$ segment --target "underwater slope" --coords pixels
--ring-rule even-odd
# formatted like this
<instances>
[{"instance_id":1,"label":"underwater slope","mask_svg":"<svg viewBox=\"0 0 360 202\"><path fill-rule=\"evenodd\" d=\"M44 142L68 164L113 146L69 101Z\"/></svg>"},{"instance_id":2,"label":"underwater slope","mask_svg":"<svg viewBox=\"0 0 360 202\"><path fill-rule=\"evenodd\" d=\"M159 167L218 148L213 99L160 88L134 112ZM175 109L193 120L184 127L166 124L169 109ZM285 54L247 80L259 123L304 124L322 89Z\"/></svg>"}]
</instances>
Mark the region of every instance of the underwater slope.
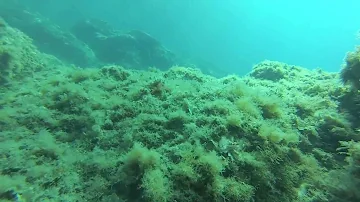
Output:
<instances>
[{"instance_id":1,"label":"underwater slope","mask_svg":"<svg viewBox=\"0 0 360 202\"><path fill-rule=\"evenodd\" d=\"M255 66L247 77L230 76L219 79L205 75L195 69L183 67L174 67L167 71L152 69L145 71L127 69L117 66L105 66L99 69L81 69L63 66L57 59L39 52L26 35L2 22L0 29L1 44L0 55L1 79L0 100L0 199L6 201L178 201L339 201L357 201L360 195L354 188L358 179L351 177L358 160L358 136L338 106L339 101L350 90L339 82L338 75L316 70L312 71L279 62L265 61Z\"/></svg>"},{"instance_id":2,"label":"underwater slope","mask_svg":"<svg viewBox=\"0 0 360 202\"><path fill-rule=\"evenodd\" d=\"M6 20L9 25L20 30L33 39L34 45L42 52L53 55L62 60L64 63L73 64L80 67L98 67L107 64L115 64L134 69L145 69L149 67L155 67L161 69L168 69L174 64L183 63L174 53L167 49L158 41L147 33L137 30L126 31L116 30L107 23L103 21L94 19L82 20L78 22L69 30L62 28L44 16L27 8L16 1L8 0L4 0L0 2L0 9L1 17Z\"/></svg>"}]
</instances>

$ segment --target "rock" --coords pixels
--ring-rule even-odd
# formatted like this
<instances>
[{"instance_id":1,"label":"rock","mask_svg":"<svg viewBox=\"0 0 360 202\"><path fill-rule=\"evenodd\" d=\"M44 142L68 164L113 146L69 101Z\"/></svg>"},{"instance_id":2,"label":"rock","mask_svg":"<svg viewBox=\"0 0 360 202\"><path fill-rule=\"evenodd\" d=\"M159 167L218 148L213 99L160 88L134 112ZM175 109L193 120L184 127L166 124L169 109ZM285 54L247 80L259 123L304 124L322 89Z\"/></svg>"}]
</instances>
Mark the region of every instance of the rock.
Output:
<instances>
[{"instance_id":1,"label":"rock","mask_svg":"<svg viewBox=\"0 0 360 202\"><path fill-rule=\"evenodd\" d=\"M17 4L13 1L2 1L0 4L0 11L1 15L8 24L20 30L33 39L34 43L39 49L41 51L53 55L66 62L74 64L83 67L89 66L95 64L97 59L91 49L83 42L79 40L73 35L71 33L64 30L39 14L30 12L24 7Z\"/></svg>"},{"instance_id":2,"label":"rock","mask_svg":"<svg viewBox=\"0 0 360 202\"><path fill-rule=\"evenodd\" d=\"M160 44L161 43L147 33L137 30L133 30L128 32L122 33L119 31L115 30L105 22L98 20L87 20L78 22L72 29L77 38L88 44L94 51L97 57L102 61L106 63L111 63L123 66L129 68L134 68L141 69L151 67L155 67L161 69L167 69L176 64L175 55Z\"/></svg>"}]
</instances>

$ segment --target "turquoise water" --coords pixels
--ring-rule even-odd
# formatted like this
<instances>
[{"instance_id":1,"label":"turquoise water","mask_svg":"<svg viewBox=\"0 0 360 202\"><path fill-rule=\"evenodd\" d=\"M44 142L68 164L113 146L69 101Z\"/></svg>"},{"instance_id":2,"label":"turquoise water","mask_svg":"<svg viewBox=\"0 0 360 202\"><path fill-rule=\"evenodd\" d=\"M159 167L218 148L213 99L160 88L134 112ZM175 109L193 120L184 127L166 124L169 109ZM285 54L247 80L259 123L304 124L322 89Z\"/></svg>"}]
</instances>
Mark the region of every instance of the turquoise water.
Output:
<instances>
[{"instance_id":1,"label":"turquoise water","mask_svg":"<svg viewBox=\"0 0 360 202\"><path fill-rule=\"evenodd\" d=\"M147 32L162 42L165 46L181 55L190 56L200 62L207 64L212 64L230 73L247 74L254 64L266 59L275 60L310 68L315 68L319 67L327 71L339 71L345 53L353 48L357 42L355 36L360 24L356 19L360 19L360 14L358 10L360 2L354 0L346 1L327 1L323 0L313 1L306 0L297 2L282 0L272 1L260 0L256 1L216 0L140 0L136 1L124 0L107 0L99 2L95 0L69 1L61 1L25 0L23 1L65 27L70 26L80 18L99 18L109 22L113 26L120 29L137 29Z\"/></svg>"}]
</instances>

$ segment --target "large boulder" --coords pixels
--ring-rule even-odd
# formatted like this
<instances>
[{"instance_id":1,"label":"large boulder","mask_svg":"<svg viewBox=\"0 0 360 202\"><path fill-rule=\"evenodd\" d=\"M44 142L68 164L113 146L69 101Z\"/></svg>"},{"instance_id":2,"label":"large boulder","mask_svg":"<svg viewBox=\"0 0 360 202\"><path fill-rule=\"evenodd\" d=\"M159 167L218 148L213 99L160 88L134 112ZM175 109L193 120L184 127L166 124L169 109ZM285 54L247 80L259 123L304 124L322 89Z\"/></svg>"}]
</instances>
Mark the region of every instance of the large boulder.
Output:
<instances>
[{"instance_id":1,"label":"large boulder","mask_svg":"<svg viewBox=\"0 0 360 202\"><path fill-rule=\"evenodd\" d=\"M155 67L161 69L167 69L175 64L176 64L176 59L174 54L161 45L161 43L148 34L138 30L134 30L126 32L122 32L115 30L104 21L96 20L85 20L79 22L73 26L72 31L76 37L90 46L100 60L106 63L111 63L120 65L125 67L138 69L142 68Z\"/></svg>"}]
</instances>

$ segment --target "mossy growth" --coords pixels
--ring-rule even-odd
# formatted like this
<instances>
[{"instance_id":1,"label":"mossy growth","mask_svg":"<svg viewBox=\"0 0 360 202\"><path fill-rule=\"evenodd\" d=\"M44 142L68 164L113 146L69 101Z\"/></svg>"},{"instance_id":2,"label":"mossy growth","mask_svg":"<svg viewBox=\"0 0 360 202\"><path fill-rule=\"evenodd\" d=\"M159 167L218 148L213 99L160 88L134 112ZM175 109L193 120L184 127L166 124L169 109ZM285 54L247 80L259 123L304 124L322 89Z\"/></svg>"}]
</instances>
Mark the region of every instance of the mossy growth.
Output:
<instances>
[{"instance_id":1,"label":"mossy growth","mask_svg":"<svg viewBox=\"0 0 360 202\"><path fill-rule=\"evenodd\" d=\"M225 200L227 201L236 202L251 201L254 194L254 187L243 182L239 181L234 178L225 178L221 183L224 188L223 191L224 196L226 196Z\"/></svg>"},{"instance_id":2,"label":"mossy growth","mask_svg":"<svg viewBox=\"0 0 360 202\"><path fill-rule=\"evenodd\" d=\"M170 181L165 175L164 170L164 164L161 160L161 155L157 152L155 150L151 150L138 143L135 143L131 150L123 156L121 160L123 164L119 171L119 176L120 180L116 187L119 196L136 200L136 199L145 198L150 201L159 202L171 201L171 192Z\"/></svg>"},{"instance_id":3,"label":"mossy growth","mask_svg":"<svg viewBox=\"0 0 360 202\"><path fill-rule=\"evenodd\" d=\"M141 144L137 143L135 143L131 150L122 157L122 160L124 164L124 168L129 171L132 172L143 172L149 169L151 169L158 168L161 164L161 155L154 150L150 150L145 147Z\"/></svg>"},{"instance_id":4,"label":"mossy growth","mask_svg":"<svg viewBox=\"0 0 360 202\"><path fill-rule=\"evenodd\" d=\"M281 116L281 111L277 103L265 103L261 105L260 106L262 110L262 114L265 119L278 118L282 117Z\"/></svg>"},{"instance_id":5,"label":"mossy growth","mask_svg":"<svg viewBox=\"0 0 360 202\"><path fill-rule=\"evenodd\" d=\"M328 179L329 183L327 185L327 189L331 190L334 200L332 201L360 201L360 192L358 187L360 186L360 142L352 140L350 141L340 141L340 146L337 150L338 153L346 155L345 160L348 164L341 169L334 170L330 173L333 175L333 178Z\"/></svg>"},{"instance_id":6,"label":"mossy growth","mask_svg":"<svg viewBox=\"0 0 360 202\"><path fill-rule=\"evenodd\" d=\"M233 127L238 128L240 127L243 121L241 116L237 114L229 114L231 115L227 116L226 121L227 119L227 124L229 127Z\"/></svg>"},{"instance_id":7,"label":"mossy growth","mask_svg":"<svg viewBox=\"0 0 360 202\"><path fill-rule=\"evenodd\" d=\"M251 201L254 193L254 187L245 183L238 179L234 178L227 178L222 175L226 167L227 163L214 152L206 152L202 146L198 145L190 149L182 152L180 162L173 166L172 175L173 173L174 195L182 196L179 198L174 198L178 201Z\"/></svg>"},{"instance_id":8,"label":"mossy growth","mask_svg":"<svg viewBox=\"0 0 360 202\"><path fill-rule=\"evenodd\" d=\"M269 61L265 61L253 67L253 70L250 75L251 76L255 78L261 79L274 81L276 82L282 79L286 78L286 69L280 64L282 63L272 63Z\"/></svg>"},{"instance_id":9,"label":"mossy growth","mask_svg":"<svg viewBox=\"0 0 360 202\"><path fill-rule=\"evenodd\" d=\"M11 54L8 52L3 50L1 51L0 52L0 69L8 69L8 68L10 64L10 62L12 58Z\"/></svg>"},{"instance_id":10,"label":"mossy growth","mask_svg":"<svg viewBox=\"0 0 360 202\"><path fill-rule=\"evenodd\" d=\"M313 116L316 110L316 106L315 108L314 103L309 101L310 100L303 99L299 99L295 104L294 102L294 106L296 109L296 115L300 117L300 118L304 118Z\"/></svg>"},{"instance_id":11,"label":"mossy growth","mask_svg":"<svg viewBox=\"0 0 360 202\"><path fill-rule=\"evenodd\" d=\"M168 119L166 123L166 128L181 132L184 128L186 123L188 123L190 119L189 118L187 114L183 111L182 110L178 110L174 112L173 112L168 115Z\"/></svg>"},{"instance_id":12,"label":"mossy growth","mask_svg":"<svg viewBox=\"0 0 360 202\"><path fill-rule=\"evenodd\" d=\"M217 99L213 101L210 101L204 104L203 109L203 110L206 114L210 116L211 115L219 116L228 115L229 113L229 105L232 103L226 100L221 99Z\"/></svg>"},{"instance_id":13,"label":"mossy growth","mask_svg":"<svg viewBox=\"0 0 360 202\"><path fill-rule=\"evenodd\" d=\"M289 130L290 131L285 132L271 122L265 122L267 121L263 122L259 129L258 134L261 137L273 143L278 143L282 142L287 143L298 143L299 141L299 137L296 133Z\"/></svg>"},{"instance_id":14,"label":"mossy growth","mask_svg":"<svg viewBox=\"0 0 360 202\"><path fill-rule=\"evenodd\" d=\"M87 99L85 95L79 88L69 89L65 88L58 92L53 94L53 98L54 102L50 105L48 106L54 109L58 110L66 114L79 114L83 112L82 105L86 100Z\"/></svg>"},{"instance_id":15,"label":"mossy growth","mask_svg":"<svg viewBox=\"0 0 360 202\"><path fill-rule=\"evenodd\" d=\"M125 80L131 75L129 71L125 70L123 67L119 66L106 66L101 68L101 72L103 75L116 81L123 81Z\"/></svg>"},{"instance_id":16,"label":"mossy growth","mask_svg":"<svg viewBox=\"0 0 360 202\"><path fill-rule=\"evenodd\" d=\"M95 69L79 69L70 73L68 76L74 83L80 83L86 80L95 80L100 78L100 76L97 70Z\"/></svg>"},{"instance_id":17,"label":"mossy growth","mask_svg":"<svg viewBox=\"0 0 360 202\"><path fill-rule=\"evenodd\" d=\"M151 169L145 173L142 179L142 184L141 186L144 190L144 195L148 200L156 202L164 202L171 201L172 196L170 184L170 180L167 178L162 170L158 168L154 169Z\"/></svg>"},{"instance_id":18,"label":"mossy growth","mask_svg":"<svg viewBox=\"0 0 360 202\"><path fill-rule=\"evenodd\" d=\"M235 104L238 110L242 112L250 115L251 116L256 118L261 117L261 112L259 108L252 98L250 97L244 97L237 99L235 102Z\"/></svg>"},{"instance_id":19,"label":"mossy growth","mask_svg":"<svg viewBox=\"0 0 360 202\"><path fill-rule=\"evenodd\" d=\"M280 104L281 102L281 101L278 97L270 96L272 97L262 98L260 99L258 104L260 109L261 109L262 115L264 119L277 119L282 117L283 115L282 109Z\"/></svg>"},{"instance_id":20,"label":"mossy growth","mask_svg":"<svg viewBox=\"0 0 360 202\"><path fill-rule=\"evenodd\" d=\"M350 141L340 141L341 147L337 150L342 151L346 154L347 154L347 158L346 160L349 164L353 173L356 177L356 178L360 183L360 142L357 142L352 140Z\"/></svg>"},{"instance_id":21,"label":"mossy growth","mask_svg":"<svg viewBox=\"0 0 360 202\"><path fill-rule=\"evenodd\" d=\"M9 78L10 69L10 65L12 58L11 54L8 52L4 50L0 50L0 84L4 84L8 82Z\"/></svg>"},{"instance_id":22,"label":"mossy growth","mask_svg":"<svg viewBox=\"0 0 360 202\"><path fill-rule=\"evenodd\" d=\"M360 88L360 46L358 46L354 52L351 52L347 54L346 59L346 63L342 70L341 71L341 78L344 83L348 83L351 84L352 87L357 90Z\"/></svg>"},{"instance_id":23,"label":"mossy growth","mask_svg":"<svg viewBox=\"0 0 360 202\"><path fill-rule=\"evenodd\" d=\"M168 88L162 80L158 79L150 83L147 87L151 95L152 95L162 100L166 99L166 93L170 92L170 88Z\"/></svg>"},{"instance_id":24,"label":"mossy growth","mask_svg":"<svg viewBox=\"0 0 360 202\"><path fill-rule=\"evenodd\" d=\"M249 86L245 83L241 81L237 81L236 83L231 89L229 93L234 95L240 97L251 95L251 91L252 92Z\"/></svg>"}]
</instances>

